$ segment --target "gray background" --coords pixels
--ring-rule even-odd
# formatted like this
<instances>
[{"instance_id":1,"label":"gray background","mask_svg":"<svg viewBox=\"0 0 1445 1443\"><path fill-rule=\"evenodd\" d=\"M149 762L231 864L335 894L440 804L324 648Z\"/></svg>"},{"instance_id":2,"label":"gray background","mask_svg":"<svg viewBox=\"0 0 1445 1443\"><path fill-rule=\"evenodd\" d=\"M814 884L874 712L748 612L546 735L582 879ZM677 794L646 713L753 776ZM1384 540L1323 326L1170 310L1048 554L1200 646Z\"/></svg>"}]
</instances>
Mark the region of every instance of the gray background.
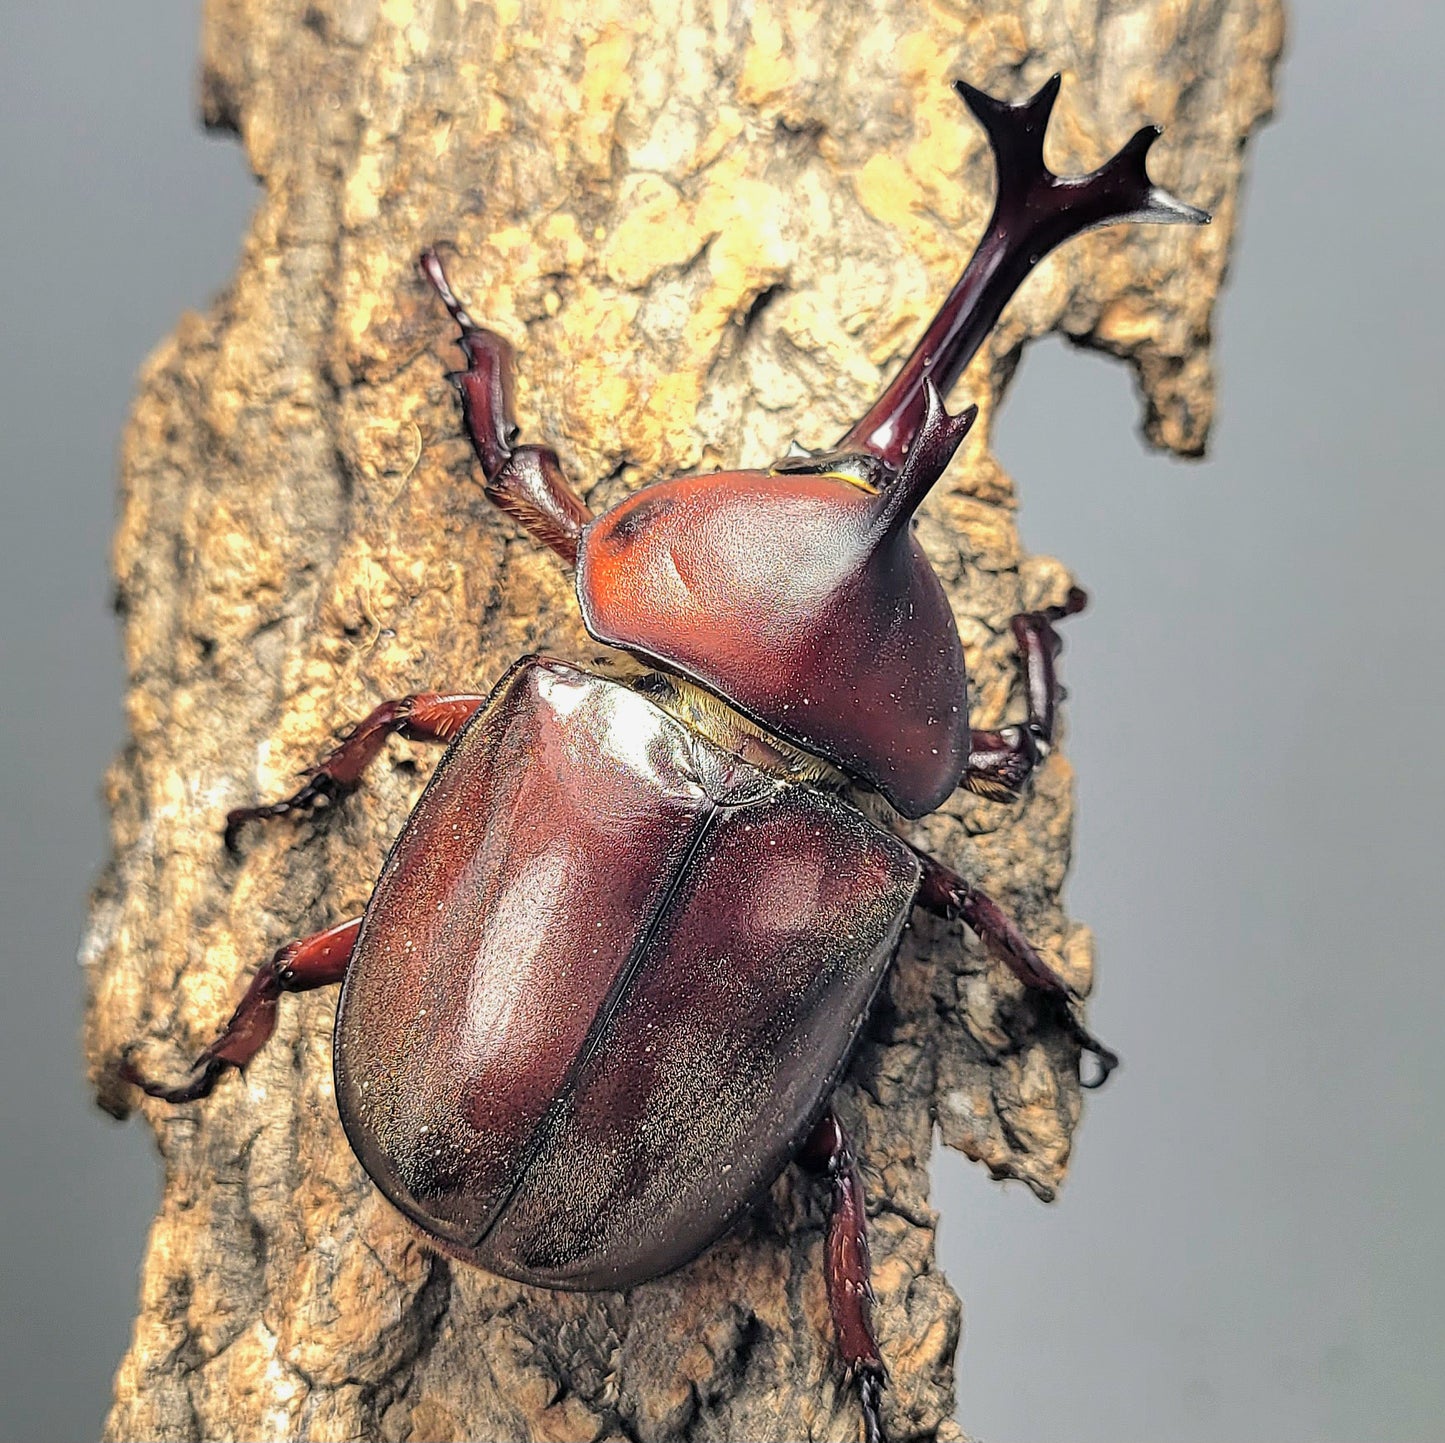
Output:
<instances>
[{"instance_id":1,"label":"gray background","mask_svg":"<svg viewBox=\"0 0 1445 1443\"><path fill-rule=\"evenodd\" d=\"M1441 884L1442 488L1426 466L1440 444L1442 327L1437 65L1445 27L1440 8L1315 0L1296 13L1279 118L1254 147L1237 261L1217 324L1223 395L1211 461L1190 467L1146 453L1134 434L1138 410L1122 367L1050 342L1029 354L1002 419L1001 453L1020 481L1026 541L1074 565L1096 605L1068 628L1069 750L1079 769L1080 820L1070 906L1099 932L1102 982L1090 1017L1127 1067L1088 1107L1072 1181L1051 1210L949 1154L936 1165L944 1265L967 1301L960 1416L993 1443L1422 1440L1445 1438L1445 1246L1442 1242ZM7 2L0 34L0 662L3 666L1 1075L0 1428L8 1439L94 1437L128 1328L144 1231L157 1193L153 1151L141 1126L115 1127L91 1108L80 1077L78 942L88 886L106 850L97 779L122 736L117 636L107 605L116 444L137 365L187 306L201 307L230 270L255 192L237 145L201 137L194 118L195 25L189 7Z\"/></svg>"}]
</instances>

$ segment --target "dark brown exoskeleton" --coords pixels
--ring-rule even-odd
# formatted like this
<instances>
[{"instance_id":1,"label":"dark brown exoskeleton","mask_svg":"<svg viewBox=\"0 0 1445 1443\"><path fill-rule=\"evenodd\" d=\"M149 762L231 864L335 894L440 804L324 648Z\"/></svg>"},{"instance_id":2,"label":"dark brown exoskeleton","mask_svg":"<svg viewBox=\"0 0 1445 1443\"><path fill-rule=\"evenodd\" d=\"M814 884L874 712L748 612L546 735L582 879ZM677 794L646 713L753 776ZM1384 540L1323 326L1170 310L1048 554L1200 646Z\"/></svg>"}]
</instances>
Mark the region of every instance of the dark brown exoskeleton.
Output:
<instances>
[{"instance_id":1,"label":"dark brown exoskeleton","mask_svg":"<svg viewBox=\"0 0 1445 1443\"><path fill-rule=\"evenodd\" d=\"M830 1190L826 1281L840 1352L859 1389L866 1438L878 1440L885 1371L873 1333L864 1204L857 1165L830 1101L914 906L963 920L1041 997L1103 1081L1118 1059L1088 1032L1066 987L999 907L966 880L873 821L853 800L858 789L878 794L904 819L932 812L961 784L988 797L1014 796L1053 739L1056 703L1054 623L1085 604L1077 590L1062 607L1014 617L1029 717L996 733L970 730L963 653L946 595L912 533L910 519L970 428L976 407L949 416L942 401L1033 264L1069 236L1120 220L1202 223L1208 217L1149 184L1145 163L1152 127L1088 177L1056 178L1041 159L1057 76L1029 101L1010 106L959 83L957 90L989 135L999 171L995 211L977 251L915 351L867 414L829 452L793 454L770 469L685 477L649 485L598 517L568 484L553 450L515 443L509 346L464 311L431 248L420 266L459 325L468 368L456 378L489 498L572 568L587 631L643 663L615 680L537 655L516 662L489 695L422 693L379 705L287 800L230 814L227 845L247 821L298 811L351 790L390 733L451 744L390 854L364 916L284 947L256 975L228 1025L177 1087L146 1082L128 1057L126 1074L150 1095L178 1103L206 1096L227 1067L244 1067L272 1033L279 994L343 982L335 1033L336 1090L343 1127L368 1173L397 1208L448 1254L531 1284L567 1289L621 1289L676 1269L719 1237L792 1160L826 1177Z\"/></svg>"}]
</instances>

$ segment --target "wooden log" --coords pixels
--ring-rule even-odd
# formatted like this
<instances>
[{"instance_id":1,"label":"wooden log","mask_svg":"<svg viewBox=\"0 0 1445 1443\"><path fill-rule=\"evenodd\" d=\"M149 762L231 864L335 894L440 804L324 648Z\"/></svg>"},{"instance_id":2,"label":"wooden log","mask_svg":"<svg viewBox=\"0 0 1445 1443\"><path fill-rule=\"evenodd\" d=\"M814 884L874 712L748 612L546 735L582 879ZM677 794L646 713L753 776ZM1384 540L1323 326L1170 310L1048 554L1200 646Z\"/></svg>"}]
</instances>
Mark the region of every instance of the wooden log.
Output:
<instances>
[{"instance_id":1,"label":"wooden log","mask_svg":"<svg viewBox=\"0 0 1445 1443\"><path fill-rule=\"evenodd\" d=\"M220 846L226 809L281 794L343 725L385 697L431 688L485 689L523 651L590 659L566 575L482 499L448 385L451 329L414 271L420 246L444 239L469 307L515 343L525 435L554 445L596 508L669 472L770 461L793 440L822 445L843 432L914 340L979 235L993 192L985 140L946 84L955 76L1019 99L1057 68L1065 77L1048 156L1057 171L1090 169L1148 120L1168 127L1150 162L1157 180L1216 215L1208 230L1114 227L1042 264L952 398L981 404L981 420L918 528L949 589L975 679L976 726L1023 715L1007 617L1066 594L1065 568L1019 547L1011 483L989 451L990 425L1023 343L1054 328L1128 358L1137 371L1152 440L1183 454L1202 450L1211 418L1208 326L1236 223L1243 142L1268 111L1282 27L1278 0L990 0L971 6L898 0L760 0L747 4L414 0L210 0L205 28L205 118L240 135L262 186L235 280L205 315L188 315L146 366L125 440L116 566L127 653L129 743L108 777L116 855L97 893L89 941L89 1059L101 1104L121 1113L139 1100L116 1073L122 1047L136 1041L151 1068L179 1070L215 1032L248 972L280 943L362 910L389 841L419 794L435 754L399 741L326 824L258 828L233 863ZM742 1228L678 1274L621 1295L548 1294L450 1264L424 1247L368 1183L337 1125L330 1066L333 993L287 999L273 1044L204 1104L144 1104L165 1160L165 1198L149 1242L133 1344L120 1368L108 1439L855 1439L860 1425L826 1325L819 1200L790 1173ZM927 1167L935 1121L947 1143L1047 1195L1062 1177L1080 1104L1071 1049L958 927L918 922L838 1101L858 1143L870 1202L881 1343L893 1373L884 1418L894 1440L958 1438L952 1382L960 1304L935 1266ZM1059 907L1072 821L1067 749L1050 757L1021 807L958 796L911 834L987 887L1082 990L1092 975L1090 934Z\"/></svg>"}]
</instances>

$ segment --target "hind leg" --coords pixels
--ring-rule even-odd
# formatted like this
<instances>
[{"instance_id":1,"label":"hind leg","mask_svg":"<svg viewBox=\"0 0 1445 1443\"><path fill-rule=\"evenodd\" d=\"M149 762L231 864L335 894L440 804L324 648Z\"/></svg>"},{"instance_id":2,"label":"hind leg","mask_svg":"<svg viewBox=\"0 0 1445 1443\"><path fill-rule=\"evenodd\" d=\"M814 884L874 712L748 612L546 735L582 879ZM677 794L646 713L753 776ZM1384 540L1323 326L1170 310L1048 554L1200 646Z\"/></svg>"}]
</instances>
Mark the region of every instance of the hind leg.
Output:
<instances>
[{"instance_id":1,"label":"hind leg","mask_svg":"<svg viewBox=\"0 0 1445 1443\"><path fill-rule=\"evenodd\" d=\"M1085 1088L1099 1088L1119 1064L1119 1058L1084 1026L1078 1006L1063 979L1040 957L1011 917L992 899L936 859L920 851L925 875L915 904L949 920L961 919L1027 988L1049 999L1062 1026L1084 1051L1093 1055L1099 1068L1096 1076L1080 1081Z\"/></svg>"},{"instance_id":2,"label":"hind leg","mask_svg":"<svg viewBox=\"0 0 1445 1443\"><path fill-rule=\"evenodd\" d=\"M256 972L235 1011L218 1037L195 1059L189 1080L169 1087L147 1079L137 1070L129 1048L121 1060L121 1076L151 1096L177 1105L208 1096L226 1068L245 1068L274 1033L279 999L283 993L308 991L343 981L362 921L355 917L319 933L283 946Z\"/></svg>"},{"instance_id":3,"label":"hind leg","mask_svg":"<svg viewBox=\"0 0 1445 1443\"><path fill-rule=\"evenodd\" d=\"M888 1379L872 1324L873 1297L863 1189L850 1139L830 1107L824 1114L796 1159L809 1172L826 1178L830 1185L825 1264L828 1299L838 1347L846 1368L857 1389L863 1415L865 1443L885 1443L879 1415L880 1397Z\"/></svg>"}]
</instances>

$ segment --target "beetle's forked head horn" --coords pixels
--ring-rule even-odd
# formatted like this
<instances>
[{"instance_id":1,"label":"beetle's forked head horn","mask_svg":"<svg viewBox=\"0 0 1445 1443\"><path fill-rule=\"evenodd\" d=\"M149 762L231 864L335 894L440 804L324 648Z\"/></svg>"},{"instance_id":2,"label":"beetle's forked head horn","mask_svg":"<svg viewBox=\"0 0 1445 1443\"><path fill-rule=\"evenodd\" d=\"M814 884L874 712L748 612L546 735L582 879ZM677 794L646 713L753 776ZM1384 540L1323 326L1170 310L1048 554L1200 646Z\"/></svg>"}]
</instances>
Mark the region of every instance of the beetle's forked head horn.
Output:
<instances>
[{"instance_id":1,"label":"beetle's forked head horn","mask_svg":"<svg viewBox=\"0 0 1445 1443\"><path fill-rule=\"evenodd\" d=\"M1160 134L1158 126L1142 127L1113 157L1087 175L1058 176L1044 162L1045 132L1061 83L1056 74L1031 98L1014 104L991 96L959 80L953 87L983 128L996 161L997 189L993 213L973 257L921 341L873 406L837 443L838 451L866 451L900 467L926 408L922 389L930 379L946 396L984 341L1011 296L1045 255L1072 237L1116 222L1206 224L1208 213L1181 201L1150 181L1145 157Z\"/></svg>"}]
</instances>

